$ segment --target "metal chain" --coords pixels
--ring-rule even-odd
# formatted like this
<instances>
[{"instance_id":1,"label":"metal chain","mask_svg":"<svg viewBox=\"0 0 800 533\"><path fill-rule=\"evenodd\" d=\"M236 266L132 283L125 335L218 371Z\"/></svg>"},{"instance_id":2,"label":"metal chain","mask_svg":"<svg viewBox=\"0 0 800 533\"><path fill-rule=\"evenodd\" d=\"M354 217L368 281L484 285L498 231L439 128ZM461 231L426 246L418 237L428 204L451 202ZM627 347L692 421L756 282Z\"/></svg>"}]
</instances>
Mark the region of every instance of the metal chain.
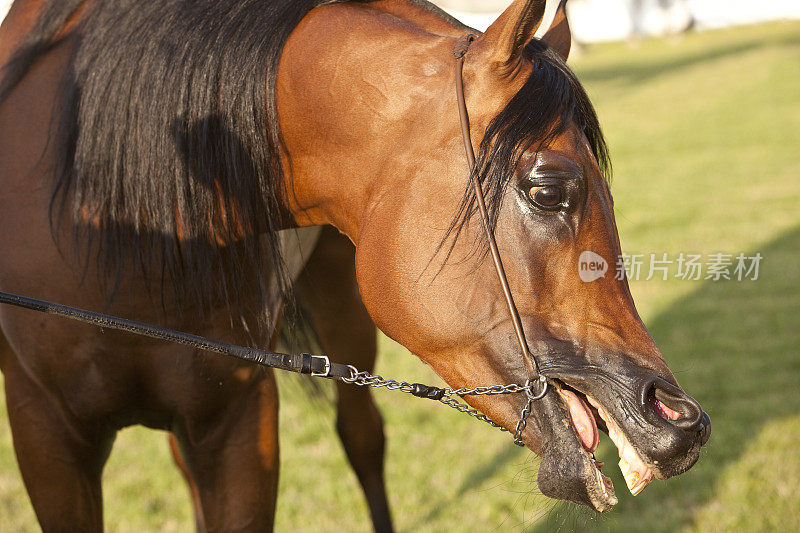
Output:
<instances>
[{"instance_id":1,"label":"metal chain","mask_svg":"<svg viewBox=\"0 0 800 533\"><path fill-rule=\"evenodd\" d=\"M466 404L459 402L448 395L446 395L438 401L458 411L469 415L470 416L504 432L509 432L506 428L497 424L486 416L476 409Z\"/></svg>"},{"instance_id":2,"label":"metal chain","mask_svg":"<svg viewBox=\"0 0 800 533\"><path fill-rule=\"evenodd\" d=\"M520 418L517 423L514 434L514 444L523 447L524 443L521 439L522 432L523 432L527 424L527 418L532 408L533 400L529 399L526 404L521 413Z\"/></svg>"},{"instance_id":3,"label":"metal chain","mask_svg":"<svg viewBox=\"0 0 800 533\"><path fill-rule=\"evenodd\" d=\"M453 396L478 395L494 395L520 393L525 393L528 398L527 404L522 411L514 433L514 443L524 448L524 443L521 439L521 435L527 424L527 418L531 412L533 401L542 398L548 390L548 383L543 376L536 381L542 385L542 391L534 394L533 389L534 385L528 380L525 385L516 384L485 386L457 389L432 387L384 378L365 371L359 371L353 366L349 365L352 374L350 378L340 378L346 383L361 386L397 390L420 397L428 397L490 425L504 432L510 432L506 428L496 423L475 408L456 400ZM418 391L421 386L426 389L422 394Z\"/></svg>"}]
</instances>

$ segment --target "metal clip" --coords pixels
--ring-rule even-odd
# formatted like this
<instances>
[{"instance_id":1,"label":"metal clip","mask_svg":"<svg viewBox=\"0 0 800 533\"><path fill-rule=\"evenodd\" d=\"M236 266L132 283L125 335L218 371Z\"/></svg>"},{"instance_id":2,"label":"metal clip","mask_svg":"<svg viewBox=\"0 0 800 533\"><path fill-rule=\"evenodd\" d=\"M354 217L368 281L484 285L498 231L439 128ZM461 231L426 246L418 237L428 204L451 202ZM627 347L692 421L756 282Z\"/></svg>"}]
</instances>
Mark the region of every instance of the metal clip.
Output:
<instances>
[{"instance_id":1,"label":"metal clip","mask_svg":"<svg viewBox=\"0 0 800 533\"><path fill-rule=\"evenodd\" d=\"M533 394L533 386L530 379L527 379L525 385L525 393L529 400L534 401L543 398L547 392L549 383L544 375L540 375L537 381L543 385L542 391L537 394Z\"/></svg>"}]
</instances>

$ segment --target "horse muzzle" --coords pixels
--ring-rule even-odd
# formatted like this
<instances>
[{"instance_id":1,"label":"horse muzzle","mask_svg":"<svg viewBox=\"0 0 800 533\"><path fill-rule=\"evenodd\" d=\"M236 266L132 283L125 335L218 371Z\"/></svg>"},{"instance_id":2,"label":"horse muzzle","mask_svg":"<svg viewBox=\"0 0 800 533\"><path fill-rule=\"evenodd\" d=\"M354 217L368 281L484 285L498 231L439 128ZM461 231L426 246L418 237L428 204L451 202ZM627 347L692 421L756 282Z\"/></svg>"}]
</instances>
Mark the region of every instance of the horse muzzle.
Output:
<instances>
[{"instance_id":1,"label":"horse muzzle","mask_svg":"<svg viewBox=\"0 0 800 533\"><path fill-rule=\"evenodd\" d=\"M637 495L654 479L665 479L685 472L698 460L701 448L710 438L710 419L697 402L678 387L658 376L617 376L612 380L603 379L601 375L587 376L568 375L548 369L547 373L553 380L555 392L538 405L536 415L540 428L551 439L544 448L538 478L539 489L547 496L587 505L598 511L610 509L617 501L612 481L602 473L603 463L594 456L599 440L599 429L608 434L619 454L619 466L631 494ZM626 381L629 386L620 387Z\"/></svg>"}]
</instances>

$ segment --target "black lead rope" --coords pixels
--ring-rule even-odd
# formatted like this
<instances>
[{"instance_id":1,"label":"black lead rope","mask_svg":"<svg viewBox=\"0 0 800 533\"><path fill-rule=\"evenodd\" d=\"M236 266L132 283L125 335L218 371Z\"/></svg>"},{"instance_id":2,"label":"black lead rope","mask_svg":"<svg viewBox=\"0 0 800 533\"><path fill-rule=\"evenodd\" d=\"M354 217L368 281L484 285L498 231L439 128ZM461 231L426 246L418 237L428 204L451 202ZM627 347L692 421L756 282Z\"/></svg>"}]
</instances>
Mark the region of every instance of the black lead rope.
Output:
<instances>
[{"instance_id":1,"label":"black lead rope","mask_svg":"<svg viewBox=\"0 0 800 533\"><path fill-rule=\"evenodd\" d=\"M327 355L297 354L287 354L236 345L162 327L38 299L0 291L0 303L62 317L97 326L135 334L237 358L241 360L276 369L313 376L333 379L360 386L384 387L390 390L399 390L420 398L436 400L488 423L496 427L500 427L472 408L455 402L451 397L470 394L489 395L524 392L525 388L518 384L456 389L444 388L417 383L398 382L360 371L353 366L331 362Z\"/></svg>"},{"instance_id":2,"label":"black lead rope","mask_svg":"<svg viewBox=\"0 0 800 533\"><path fill-rule=\"evenodd\" d=\"M127 332L184 345L237 358L246 361L273 368L320 377L339 379L353 377L351 367L331 362L327 356L306 354L287 354L240 346L210 339L153 325L46 301L0 291L0 303L37 311L107 328Z\"/></svg>"}]
</instances>

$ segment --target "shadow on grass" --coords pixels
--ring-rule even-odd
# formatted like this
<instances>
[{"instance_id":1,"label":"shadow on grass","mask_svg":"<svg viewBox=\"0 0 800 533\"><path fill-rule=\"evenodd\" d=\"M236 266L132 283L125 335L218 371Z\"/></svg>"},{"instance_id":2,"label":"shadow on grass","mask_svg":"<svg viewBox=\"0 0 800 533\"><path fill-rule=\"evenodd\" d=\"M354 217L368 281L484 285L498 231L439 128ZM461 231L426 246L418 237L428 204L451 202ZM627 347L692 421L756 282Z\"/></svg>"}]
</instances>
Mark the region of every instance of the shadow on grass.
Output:
<instances>
[{"instance_id":1,"label":"shadow on grass","mask_svg":"<svg viewBox=\"0 0 800 533\"><path fill-rule=\"evenodd\" d=\"M487 481L493 478L496 472L508 463L515 460L519 462L521 455L517 449L508 446L503 448L496 454L492 460L484 464L478 465L464 478L455 495L457 497L463 496L467 492L482 486Z\"/></svg>"},{"instance_id":2,"label":"shadow on grass","mask_svg":"<svg viewBox=\"0 0 800 533\"><path fill-rule=\"evenodd\" d=\"M547 520L533 527L532 531L570 530L580 521L580 530L593 529L620 531L670 531L692 524L697 513L715 497L715 489L725 469L739 460L751 439L756 438L763 427L772 421L800 412L800 358L796 355L800 340L800 228L785 234L757 250L763 257L759 278L755 281L733 281L705 282L693 293L676 303L649 323L649 328L682 386L702 404L712 418L712 435L697 464L687 473L665 482L655 482L635 500L627 491L613 459L617 455L611 446L604 446L598 454L609 466L621 502L611 513L596 520L578 518L584 514L570 505L558 504L562 510L548 515Z\"/></svg>"},{"instance_id":3,"label":"shadow on grass","mask_svg":"<svg viewBox=\"0 0 800 533\"><path fill-rule=\"evenodd\" d=\"M649 55L638 58L632 53L623 61L618 61L611 64L603 64L595 67L585 66L579 69L580 81L587 85L600 82L615 82L623 86L640 84L664 75L674 76L678 71L704 63L715 62L722 58L739 55L766 46L799 44L800 37L790 34L781 34L776 35L755 37L748 41L717 43L703 51L690 54L671 55L658 59Z\"/></svg>"},{"instance_id":4,"label":"shadow on grass","mask_svg":"<svg viewBox=\"0 0 800 533\"><path fill-rule=\"evenodd\" d=\"M514 461L524 466L528 461L521 449L514 446L504 446L490 460L473 466L463 479L457 490L441 495L441 497L430 500L427 512L421 514L410 524L401 530L406 531L416 531L424 527L436 518L446 509L458 504L462 497L469 492L487 490L511 490L523 496L532 491L538 493L535 483L536 469L529 466L523 467L518 477L525 478L522 489L518 480L497 484L496 473ZM485 486L488 481L494 482L494 486ZM538 468L538 457L533 464Z\"/></svg>"}]
</instances>

